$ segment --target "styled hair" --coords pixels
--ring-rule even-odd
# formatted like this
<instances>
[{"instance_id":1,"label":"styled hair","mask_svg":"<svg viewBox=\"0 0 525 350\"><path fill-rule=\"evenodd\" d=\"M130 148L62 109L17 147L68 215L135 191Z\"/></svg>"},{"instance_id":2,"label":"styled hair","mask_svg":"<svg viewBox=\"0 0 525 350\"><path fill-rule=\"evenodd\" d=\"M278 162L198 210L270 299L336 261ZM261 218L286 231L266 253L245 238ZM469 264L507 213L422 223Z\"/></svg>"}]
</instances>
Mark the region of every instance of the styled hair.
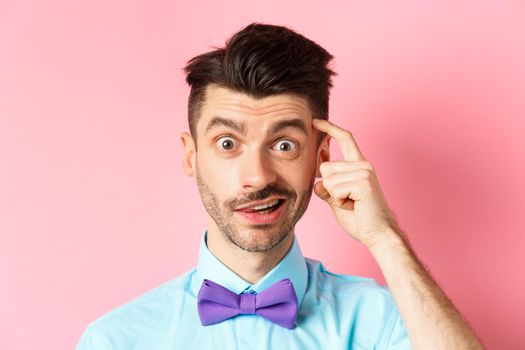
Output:
<instances>
[{"instance_id":1,"label":"styled hair","mask_svg":"<svg viewBox=\"0 0 525 350\"><path fill-rule=\"evenodd\" d=\"M191 135L196 139L197 135L196 127L200 116L201 109L206 97L206 88L212 83L233 91L243 93L255 99L283 93L294 94L305 97L313 117L328 120L329 94L333 85L331 77L337 74L326 66L333 56L323 48L311 40L286 27L259 23L252 23L229 38L224 48L212 47L216 50L201 54L189 60L184 70L186 74L186 81L191 88L188 100L188 121ZM320 133L316 143L318 147L325 133Z\"/></svg>"}]
</instances>

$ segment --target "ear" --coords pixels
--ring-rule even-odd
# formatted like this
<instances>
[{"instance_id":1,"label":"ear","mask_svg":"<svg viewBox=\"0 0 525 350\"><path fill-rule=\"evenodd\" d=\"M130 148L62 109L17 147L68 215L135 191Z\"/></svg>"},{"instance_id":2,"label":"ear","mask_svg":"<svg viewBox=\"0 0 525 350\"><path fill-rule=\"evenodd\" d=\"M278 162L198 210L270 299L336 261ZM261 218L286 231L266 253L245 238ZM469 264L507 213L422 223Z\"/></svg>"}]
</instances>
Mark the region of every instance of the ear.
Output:
<instances>
[{"instance_id":1,"label":"ear","mask_svg":"<svg viewBox=\"0 0 525 350\"><path fill-rule=\"evenodd\" d=\"M317 160L316 165L316 178L322 177L322 176L319 169L320 169L321 162L322 163L330 160L330 150L329 146L331 137L327 134L325 134L319 146L317 153L316 160Z\"/></svg>"},{"instance_id":2,"label":"ear","mask_svg":"<svg viewBox=\"0 0 525 350\"><path fill-rule=\"evenodd\" d=\"M184 131L181 135L181 140L184 148L183 165L183 169L186 175L193 177L195 173L195 165L196 157L195 144L193 139L191 135Z\"/></svg>"}]
</instances>

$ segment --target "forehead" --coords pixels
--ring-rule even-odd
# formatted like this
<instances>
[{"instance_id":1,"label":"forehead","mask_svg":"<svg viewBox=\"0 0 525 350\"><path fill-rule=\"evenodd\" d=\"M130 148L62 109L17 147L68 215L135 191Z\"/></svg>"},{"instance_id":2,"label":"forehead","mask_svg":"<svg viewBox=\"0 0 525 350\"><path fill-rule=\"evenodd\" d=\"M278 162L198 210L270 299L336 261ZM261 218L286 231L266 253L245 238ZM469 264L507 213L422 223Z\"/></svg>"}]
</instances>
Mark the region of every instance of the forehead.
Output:
<instances>
[{"instance_id":1,"label":"forehead","mask_svg":"<svg viewBox=\"0 0 525 350\"><path fill-rule=\"evenodd\" d=\"M307 99L305 97L293 94L279 94L257 99L251 97L243 93L237 92L215 85L208 85L205 98L201 111L200 127L205 127L208 121L214 117L218 116L226 118L232 118L241 119L251 125L251 122L257 123L266 120L278 119L280 117L294 117L308 120L311 116ZM258 118L249 118L251 117L260 117Z\"/></svg>"}]
</instances>

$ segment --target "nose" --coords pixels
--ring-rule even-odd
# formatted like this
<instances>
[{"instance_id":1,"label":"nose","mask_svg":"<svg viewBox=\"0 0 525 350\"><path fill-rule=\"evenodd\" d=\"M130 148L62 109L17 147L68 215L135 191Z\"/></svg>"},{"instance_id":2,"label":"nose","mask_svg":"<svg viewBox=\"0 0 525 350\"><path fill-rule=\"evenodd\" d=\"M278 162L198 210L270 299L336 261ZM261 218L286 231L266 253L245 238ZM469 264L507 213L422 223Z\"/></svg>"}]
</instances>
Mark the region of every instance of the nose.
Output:
<instances>
[{"instance_id":1,"label":"nose","mask_svg":"<svg viewBox=\"0 0 525 350\"><path fill-rule=\"evenodd\" d=\"M256 150L244 153L239 170L240 172L240 180L243 188L249 191L254 191L261 190L268 186L268 184L276 182L277 178L277 174L274 169L271 159L263 152Z\"/></svg>"}]
</instances>

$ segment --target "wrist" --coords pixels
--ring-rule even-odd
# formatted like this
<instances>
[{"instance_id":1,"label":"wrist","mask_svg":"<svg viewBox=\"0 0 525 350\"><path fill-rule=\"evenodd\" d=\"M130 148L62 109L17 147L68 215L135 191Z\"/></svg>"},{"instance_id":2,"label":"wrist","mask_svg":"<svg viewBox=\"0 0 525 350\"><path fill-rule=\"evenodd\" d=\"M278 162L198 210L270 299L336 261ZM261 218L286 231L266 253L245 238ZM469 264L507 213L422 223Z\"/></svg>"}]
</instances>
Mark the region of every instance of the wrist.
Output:
<instances>
[{"instance_id":1,"label":"wrist","mask_svg":"<svg viewBox=\"0 0 525 350\"><path fill-rule=\"evenodd\" d=\"M387 249L397 248L401 248L406 246L406 242L404 238L401 233L393 228L389 227L385 229L368 235L366 239L362 241L372 254L373 253Z\"/></svg>"}]
</instances>

